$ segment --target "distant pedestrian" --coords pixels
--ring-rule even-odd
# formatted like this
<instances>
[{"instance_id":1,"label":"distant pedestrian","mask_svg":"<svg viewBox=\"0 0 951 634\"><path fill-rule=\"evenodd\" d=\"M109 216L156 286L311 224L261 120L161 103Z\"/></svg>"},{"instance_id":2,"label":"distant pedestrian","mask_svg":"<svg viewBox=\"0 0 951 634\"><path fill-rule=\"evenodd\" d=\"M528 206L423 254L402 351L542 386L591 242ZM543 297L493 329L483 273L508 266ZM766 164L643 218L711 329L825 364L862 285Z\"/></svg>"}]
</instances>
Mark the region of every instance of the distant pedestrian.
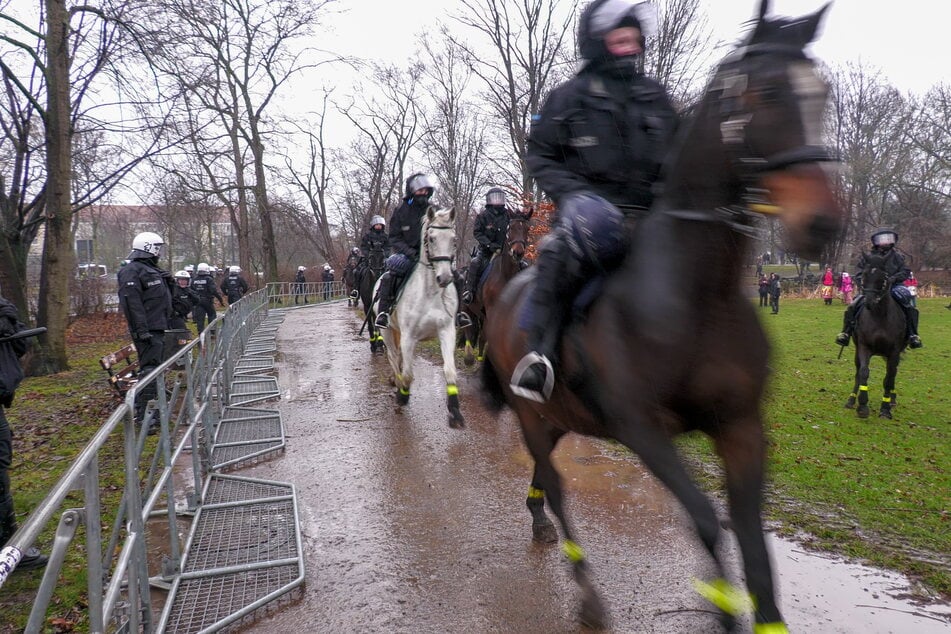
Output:
<instances>
[{"instance_id":1,"label":"distant pedestrian","mask_svg":"<svg viewBox=\"0 0 951 634\"><path fill-rule=\"evenodd\" d=\"M825 305L832 305L835 293L835 276L831 267L826 267L820 282L821 286L821 295Z\"/></svg>"},{"instance_id":2,"label":"distant pedestrian","mask_svg":"<svg viewBox=\"0 0 951 634\"><path fill-rule=\"evenodd\" d=\"M760 299L759 307L767 307L769 304L769 279L764 275L760 275L758 285L759 301Z\"/></svg>"},{"instance_id":3,"label":"distant pedestrian","mask_svg":"<svg viewBox=\"0 0 951 634\"><path fill-rule=\"evenodd\" d=\"M913 307L917 307L917 298L919 283L913 272L909 272L909 277L903 281L903 285L908 288L911 298L910 302Z\"/></svg>"},{"instance_id":4,"label":"distant pedestrian","mask_svg":"<svg viewBox=\"0 0 951 634\"><path fill-rule=\"evenodd\" d=\"M842 294L842 301L846 304L851 304L853 298L854 286L852 278L848 272L843 272L841 276L840 286L840 290Z\"/></svg>"},{"instance_id":5,"label":"distant pedestrian","mask_svg":"<svg viewBox=\"0 0 951 634\"><path fill-rule=\"evenodd\" d=\"M769 288L770 306L772 309L772 314L778 314L779 310L779 300L781 292L781 281L780 276L776 273L771 273L769 280Z\"/></svg>"}]
</instances>

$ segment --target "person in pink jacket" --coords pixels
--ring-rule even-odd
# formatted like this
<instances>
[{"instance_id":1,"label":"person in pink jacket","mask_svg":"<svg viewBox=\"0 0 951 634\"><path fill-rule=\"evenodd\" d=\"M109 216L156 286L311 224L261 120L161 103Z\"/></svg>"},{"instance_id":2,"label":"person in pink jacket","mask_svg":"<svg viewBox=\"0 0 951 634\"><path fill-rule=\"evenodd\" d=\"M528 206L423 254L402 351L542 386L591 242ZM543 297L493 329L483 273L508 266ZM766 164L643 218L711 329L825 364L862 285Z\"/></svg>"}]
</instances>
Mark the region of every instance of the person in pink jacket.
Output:
<instances>
[{"instance_id":1,"label":"person in pink jacket","mask_svg":"<svg viewBox=\"0 0 951 634\"><path fill-rule=\"evenodd\" d=\"M853 280L848 272L843 272L841 275L840 285L839 289L842 294L842 300L845 304L849 304L852 302L854 289Z\"/></svg>"}]
</instances>

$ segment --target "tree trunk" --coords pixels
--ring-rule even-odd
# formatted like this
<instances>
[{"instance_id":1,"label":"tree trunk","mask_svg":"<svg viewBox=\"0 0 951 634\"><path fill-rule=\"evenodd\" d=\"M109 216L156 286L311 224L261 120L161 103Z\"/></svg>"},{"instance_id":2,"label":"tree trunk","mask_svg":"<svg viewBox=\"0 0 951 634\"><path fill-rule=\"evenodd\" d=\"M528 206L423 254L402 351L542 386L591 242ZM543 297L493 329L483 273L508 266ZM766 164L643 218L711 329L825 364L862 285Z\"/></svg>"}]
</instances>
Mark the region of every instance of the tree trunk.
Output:
<instances>
[{"instance_id":1,"label":"tree trunk","mask_svg":"<svg viewBox=\"0 0 951 634\"><path fill-rule=\"evenodd\" d=\"M0 232L0 293L17 307L20 319L24 322L31 322L31 318L24 280L26 279L25 254L18 241L10 239L9 235L4 232Z\"/></svg>"},{"instance_id":2,"label":"tree trunk","mask_svg":"<svg viewBox=\"0 0 951 634\"><path fill-rule=\"evenodd\" d=\"M278 270L276 246L270 208L267 193L263 145L255 125L251 127L252 138L251 143L254 160L255 176L255 183L253 187L257 206L257 210L260 218L262 235L262 255L264 263L265 282L278 282Z\"/></svg>"},{"instance_id":3,"label":"tree trunk","mask_svg":"<svg viewBox=\"0 0 951 634\"><path fill-rule=\"evenodd\" d=\"M46 0L48 28L47 33L48 66L47 73L48 88L46 128L47 174L46 227L38 304L37 324L47 328L46 334L40 337L40 348L29 368L30 374L46 374L67 370L66 335L70 307L69 284L75 270L72 238L71 176L72 172L71 151L68 16L64 0Z\"/></svg>"}]
</instances>

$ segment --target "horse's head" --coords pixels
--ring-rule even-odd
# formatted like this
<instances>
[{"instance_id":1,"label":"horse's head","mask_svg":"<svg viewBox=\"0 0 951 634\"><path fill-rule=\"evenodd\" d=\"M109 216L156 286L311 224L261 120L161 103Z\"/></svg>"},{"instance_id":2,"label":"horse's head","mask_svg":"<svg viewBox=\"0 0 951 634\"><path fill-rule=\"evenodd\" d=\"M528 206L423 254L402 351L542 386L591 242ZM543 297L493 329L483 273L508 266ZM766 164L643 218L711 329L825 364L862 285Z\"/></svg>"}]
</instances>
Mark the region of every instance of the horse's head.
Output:
<instances>
[{"instance_id":1,"label":"horse's head","mask_svg":"<svg viewBox=\"0 0 951 634\"><path fill-rule=\"evenodd\" d=\"M456 248L455 217L455 209L441 209L431 205L427 210L421 229L422 252L420 256L420 263L430 266L434 269L438 285L444 288L453 282L453 276L452 265Z\"/></svg>"},{"instance_id":2,"label":"horse's head","mask_svg":"<svg viewBox=\"0 0 951 634\"><path fill-rule=\"evenodd\" d=\"M529 207L526 211L508 211L509 222L506 241L509 253L516 261L521 261L526 252L529 236L530 221L533 214L533 208Z\"/></svg>"},{"instance_id":3,"label":"horse's head","mask_svg":"<svg viewBox=\"0 0 951 634\"><path fill-rule=\"evenodd\" d=\"M866 256L866 264L862 276L862 293L865 297L866 304L870 307L873 307L881 301L883 297L888 297L890 293L890 286L888 281L889 276L885 268L885 258L876 254L870 254Z\"/></svg>"},{"instance_id":4,"label":"horse's head","mask_svg":"<svg viewBox=\"0 0 951 634\"><path fill-rule=\"evenodd\" d=\"M807 259L818 259L825 244L839 233L845 215L834 195L823 164L833 159L821 140L822 119L828 88L817 72L814 61L805 54L804 48L814 37L827 5L815 13L798 19L766 18L769 0L762 0L757 22L747 41L723 60L699 108L693 131L697 136L690 140L721 148L715 165L694 153L681 168L681 176L694 191L715 191L709 198L725 208L772 215L780 218L786 229L790 249ZM715 172L718 164L728 173Z\"/></svg>"}]
</instances>

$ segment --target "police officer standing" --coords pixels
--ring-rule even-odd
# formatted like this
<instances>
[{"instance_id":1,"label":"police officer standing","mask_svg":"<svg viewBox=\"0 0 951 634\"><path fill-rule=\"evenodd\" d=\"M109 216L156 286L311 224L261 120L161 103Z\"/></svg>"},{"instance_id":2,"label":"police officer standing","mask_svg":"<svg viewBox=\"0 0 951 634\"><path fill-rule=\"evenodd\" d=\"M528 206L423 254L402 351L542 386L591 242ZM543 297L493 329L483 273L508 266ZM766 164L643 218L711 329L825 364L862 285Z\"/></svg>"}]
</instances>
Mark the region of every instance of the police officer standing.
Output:
<instances>
[{"instance_id":1,"label":"police officer standing","mask_svg":"<svg viewBox=\"0 0 951 634\"><path fill-rule=\"evenodd\" d=\"M229 305L233 304L240 300L247 292L249 288L248 282L240 275L242 269L238 266L233 264L229 269L228 275L222 285L224 291L227 297Z\"/></svg>"},{"instance_id":2,"label":"police officer standing","mask_svg":"<svg viewBox=\"0 0 951 634\"><path fill-rule=\"evenodd\" d=\"M502 249L508 231L509 219L508 211L505 206L506 200L505 191L495 186L486 193L486 204L484 210L478 214L473 227L473 234L478 243L477 251L470 263L464 291L462 297L463 302L467 304L471 303L483 271L495 253Z\"/></svg>"},{"instance_id":3,"label":"police officer standing","mask_svg":"<svg viewBox=\"0 0 951 634\"><path fill-rule=\"evenodd\" d=\"M326 301L330 299L332 295L332 286L335 279L335 273L329 263L325 263L321 277L323 284L323 299Z\"/></svg>"},{"instance_id":4,"label":"police officer standing","mask_svg":"<svg viewBox=\"0 0 951 634\"><path fill-rule=\"evenodd\" d=\"M9 474L13 456L12 432L5 415L5 408L9 408L12 404L16 387L23 375L18 359L25 354L28 348L25 337L7 342L0 343L0 347L8 347L8 350L0 350L0 373L4 379L0 388L0 549L6 544L18 529ZM4 298L0 296L0 338L9 337L24 329L24 324L19 321L16 306ZM44 555L35 547L31 547L23 553L15 570L26 570L44 567L48 561L48 557Z\"/></svg>"},{"instance_id":5,"label":"police officer standing","mask_svg":"<svg viewBox=\"0 0 951 634\"><path fill-rule=\"evenodd\" d=\"M198 301L198 295L189 287L191 278L188 272L184 270L180 270L174 274L175 284L172 288L172 303L173 313L169 323L171 329L183 330L187 328L186 322L190 313Z\"/></svg>"},{"instance_id":6,"label":"police officer standing","mask_svg":"<svg viewBox=\"0 0 951 634\"><path fill-rule=\"evenodd\" d=\"M203 262L198 264L195 277L191 281L190 286L198 297L198 302L192 310L199 334L205 329L206 325L211 323L217 317L213 301L217 299L219 305L224 306L224 300L216 285L211 273L211 267Z\"/></svg>"},{"instance_id":7,"label":"police officer standing","mask_svg":"<svg viewBox=\"0 0 951 634\"><path fill-rule=\"evenodd\" d=\"M295 302L295 305L299 303L300 298L303 297L303 303L307 304L308 301L305 289L307 281L305 274L306 266L299 266L296 273L293 286L292 288Z\"/></svg>"},{"instance_id":8,"label":"police officer standing","mask_svg":"<svg viewBox=\"0 0 951 634\"><path fill-rule=\"evenodd\" d=\"M117 275L119 303L128 325L137 353L139 365L138 376L145 377L164 361L164 337L172 314L171 275L157 266L165 243L159 235L151 232L142 232L134 238L128 264L120 269ZM156 387L154 381L139 392L135 405L136 418L142 421L148 400L156 396Z\"/></svg>"}]
</instances>

